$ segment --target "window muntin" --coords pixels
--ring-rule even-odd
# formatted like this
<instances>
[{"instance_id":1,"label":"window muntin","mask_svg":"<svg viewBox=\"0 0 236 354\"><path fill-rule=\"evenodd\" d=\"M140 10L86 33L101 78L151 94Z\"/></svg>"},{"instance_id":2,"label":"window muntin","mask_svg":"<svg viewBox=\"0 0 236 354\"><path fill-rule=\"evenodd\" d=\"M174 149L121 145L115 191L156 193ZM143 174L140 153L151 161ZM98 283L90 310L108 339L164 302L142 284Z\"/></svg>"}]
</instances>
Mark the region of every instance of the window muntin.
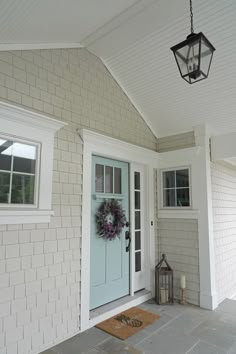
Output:
<instances>
[{"instance_id":1,"label":"window muntin","mask_svg":"<svg viewBox=\"0 0 236 354\"><path fill-rule=\"evenodd\" d=\"M190 185L190 168L181 168L181 169L162 171L163 198L163 207L166 208L172 207L173 208L191 208Z\"/></svg>"},{"instance_id":2,"label":"window muntin","mask_svg":"<svg viewBox=\"0 0 236 354\"><path fill-rule=\"evenodd\" d=\"M0 137L0 206L8 206L15 205L19 206L24 205L31 206L36 204L37 163L38 159L38 145L30 144L23 141L18 141L15 139L4 137Z\"/></svg>"}]
</instances>

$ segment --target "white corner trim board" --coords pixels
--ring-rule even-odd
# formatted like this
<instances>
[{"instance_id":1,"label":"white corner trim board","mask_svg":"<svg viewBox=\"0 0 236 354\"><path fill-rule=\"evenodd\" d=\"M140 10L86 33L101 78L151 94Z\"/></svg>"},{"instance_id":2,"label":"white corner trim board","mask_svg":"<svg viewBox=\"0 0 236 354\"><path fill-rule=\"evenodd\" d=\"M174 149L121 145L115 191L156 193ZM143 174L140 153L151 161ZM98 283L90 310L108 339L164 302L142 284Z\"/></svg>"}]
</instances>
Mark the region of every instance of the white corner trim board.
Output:
<instances>
[{"instance_id":1,"label":"white corner trim board","mask_svg":"<svg viewBox=\"0 0 236 354\"><path fill-rule=\"evenodd\" d=\"M53 165L53 158L54 136L57 131L65 126L66 123L38 113L13 105L4 102L0 102L0 136L10 139L19 139L28 143L37 144L39 147L40 153L38 156L38 165L37 202L35 205L25 206L27 205L13 205L9 204L8 206L0 204L0 224L40 223L48 223L53 212L51 209L52 185Z\"/></svg>"}]
</instances>

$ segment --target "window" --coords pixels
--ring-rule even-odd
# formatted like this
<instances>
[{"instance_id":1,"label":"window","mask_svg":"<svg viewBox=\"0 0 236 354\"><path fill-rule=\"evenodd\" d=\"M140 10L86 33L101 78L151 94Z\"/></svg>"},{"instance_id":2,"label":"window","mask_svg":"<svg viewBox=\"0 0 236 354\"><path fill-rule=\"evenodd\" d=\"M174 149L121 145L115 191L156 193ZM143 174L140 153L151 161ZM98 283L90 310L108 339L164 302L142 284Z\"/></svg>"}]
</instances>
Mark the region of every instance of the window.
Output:
<instances>
[{"instance_id":1,"label":"window","mask_svg":"<svg viewBox=\"0 0 236 354\"><path fill-rule=\"evenodd\" d=\"M171 207L188 208L191 206L190 199L190 172L189 168L181 168L181 169L162 171L163 195L163 207Z\"/></svg>"},{"instance_id":2,"label":"window","mask_svg":"<svg viewBox=\"0 0 236 354\"><path fill-rule=\"evenodd\" d=\"M49 223L53 214L52 205L52 187L53 165L53 156L54 136L57 131L65 126L65 123L31 111L5 103L0 102L0 224Z\"/></svg>"},{"instance_id":3,"label":"window","mask_svg":"<svg viewBox=\"0 0 236 354\"><path fill-rule=\"evenodd\" d=\"M36 182L37 180L36 172L37 166L38 146L0 136L0 206L21 205L35 205L37 198Z\"/></svg>"}]
</instances>

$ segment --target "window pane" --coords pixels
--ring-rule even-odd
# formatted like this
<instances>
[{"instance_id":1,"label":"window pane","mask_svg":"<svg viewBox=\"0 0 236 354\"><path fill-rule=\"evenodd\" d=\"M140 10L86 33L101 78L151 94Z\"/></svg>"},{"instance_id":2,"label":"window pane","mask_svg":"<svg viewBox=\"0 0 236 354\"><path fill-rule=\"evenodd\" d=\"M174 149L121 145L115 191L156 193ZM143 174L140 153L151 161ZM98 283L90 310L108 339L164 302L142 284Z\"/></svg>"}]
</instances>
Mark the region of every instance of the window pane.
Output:
<instances>
[{"instance_id":1,"label":"window pane","mask_svg":"<svg viewBox=\"0 0 236 354\"><path fill-rule=\"evenodd\" d=\"M137 230L141 228L141 215L140 211L135 211L135 230Z\"/></svg>"},{"instance_id":2,"label":"window pane","mask_svg":"<svg viewBox=\"0 0 236 354\"><path fill-rule=\"evenodd\" d=\"M163 172L163 187L166 188L175 188L175 171L166 171L168 172Z\"/></svg>"},{"instance_id":3,"label":"window pane","mask_svg":"<svg viewBox=\"0 0 236 354\"><path fill-rule=\"evenodd\" d=\"M135 209L140 209L140 192L135 191Z\"/></svg>"},{"instance_id":4,"label":"window pane","mask_svg":"<svg viewBox=\"0 0 236 354\"><path fill-rule=\"evenodd\" d=\"M139 172L135 172L134 177L135 190L136 189L140 189L140 173Z\"/></svg>"},{"instance_id":5,"label":"window pane","mask_svg":"<svg viewBox=\"0 0 236 354\"><path fill-rule=\"evenodd\" d=\"M8 173L4 173L0 172L0 203L8 203L9 190L10 180L10 174Z\"/></svg>"},{"instance_id":6,"label":"window pane","mask_svg":"<svg viewBox=\"0 0 236 354\"><path fill-rule=\"evenodd\" d=\"M116 166L114 170L115 176L114 175L115 179L115 193L119 194L123 193L120 191L122 190L121 187L121 168L116 168Z\"/></svg>"},{"instance_id":7,"label":"window pane","mask_svg":"<svg viewBox=\"0 0 236 354\"><path fill-rule=\"evenodd\" d=\"M13 167L13 171L15 171L25 173L30 173L35 174L36 147L30 145L18 143L14 143L13 146L13 150L12 148L14 158Z\"/></svg>"},{"instance_id":8,"label":"window pane","mask_svg":"<svg viewBox=\"0 0 236 354\"><path fill-rule=\"evenodd\" d=\"M109 166L105 166L105 192L108 193L113 193L113 167Z\"/></svg>"},{"instance_id":9,"label":"window pane","mask_svg":"<svg viewBox=\"0 0 236 354\"><path fill-rule=\"evenodd\" d=\"M141 232L139 231L135 231L135 250L140 250L141 248Z\"/></svg>"},{"instance_id":10,"label":"window pane","mask_svg":"<svg viewBox=\"0 0 236 354\"><path fill-rule=\"evenodd\" d=\"M10 171L11 169L11 156L6 156L0 153L0 170L5 170Z\"/></svg>"},{"instance_id":11,"label":"window pane","mask_svg":"<svg viewBox=\"0 0 236 354\"><path fill-rule=\"evenodd\" d=\"M11 203L20 204L33 204L34 202L34 180L35 180L34 176L30 176L13 174L12 181L12 186Z\"/></svg>"},{"instance_id":12,"label":"window pane","mask_svg":"<svg viewBox=\"0 0 236 354\"><path fill-rule=\"evenodd\" d=\"M96 172L95 170L96 175L95 190L98 193L103 193L104 191L104 166L99 164L96 164Z\"/></svg>"},{"instance_id":13,"label":"window pane","mask_svg":"<svg viewBox=\"0 0 236 354\"><path fill-rule=\"evenodd\" d=\"M174 207L176 206L175 199L175 189L168 189L163 191L163 203L164 207Z\"/></svg>"},{"instance_id":14,"label":"window pane","mask_svg":"<svg viewBox=\"0 0 236 354\"><path fill-rule=\"evenodd\" d=\"M135 255L135 272L137 272L141 271L141 252L136 252Z\"/></svg>"},{"instance_id":15,"label":"window pane","mask_svg":"<svg viewBox=\"0 0 236 354\"><path fill-rule=\"evenodd\" d=\"M189 187L189 170L187 169L183 169L185 170L177 170L176 173L176 185L177 189L179 187Z\"/></svg>"},{"instance_id":16,"label":"window pane","mask_svg":"<svg viewBox=\"0 0 236 354\"><path fill-rule=\"evenodd\" d=\"M14 157L13 164L13 171L25 173L30 173L35 174L35 162L37 161L33 160L24 158L17 157Z\"/></svg>"},{"instance_id":17,"label":"window pane","mask_svg":"<svg viewBox=\"0 0 236 354\"><path fill-rule=\"evenodd\" d=\"M177 189L177 206L180 207L189 207L190 205L189 192L189 188L186 188L182 189Z\"/></svg>"},{"instance_id":18,"label":"window pane","mask_svg":"<svg viewBox=\"0 0 236 354\"><path fill-rule=\"evenodd\" d=\"M6 153L9 148L11 152L13 142L12 141L8 141L6 140L0 139L0 170L5 170L10 171L11 167L11 154L9 155Z\"/></svg>"}]
</instances>

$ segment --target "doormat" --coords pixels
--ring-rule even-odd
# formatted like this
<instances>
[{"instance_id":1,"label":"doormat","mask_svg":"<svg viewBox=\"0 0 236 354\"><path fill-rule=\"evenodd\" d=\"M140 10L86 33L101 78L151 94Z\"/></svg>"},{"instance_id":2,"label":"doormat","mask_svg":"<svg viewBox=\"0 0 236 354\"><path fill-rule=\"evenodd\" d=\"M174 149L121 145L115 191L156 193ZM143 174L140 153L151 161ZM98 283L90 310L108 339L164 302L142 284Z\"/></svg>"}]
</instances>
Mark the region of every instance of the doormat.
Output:
<instances>
[{"instance_id":1,"label":"doormat","mask_svg":"<svg viewBox=\"0 0 236 354\"><path fill-rule=\"evenodd\" d=\"M159 314L156 314L149 312L137 307L134 307L117 315L96 325L96 327L120 339L124 340L140 331L160 318Z\"/></svg>"}]
</instances>

